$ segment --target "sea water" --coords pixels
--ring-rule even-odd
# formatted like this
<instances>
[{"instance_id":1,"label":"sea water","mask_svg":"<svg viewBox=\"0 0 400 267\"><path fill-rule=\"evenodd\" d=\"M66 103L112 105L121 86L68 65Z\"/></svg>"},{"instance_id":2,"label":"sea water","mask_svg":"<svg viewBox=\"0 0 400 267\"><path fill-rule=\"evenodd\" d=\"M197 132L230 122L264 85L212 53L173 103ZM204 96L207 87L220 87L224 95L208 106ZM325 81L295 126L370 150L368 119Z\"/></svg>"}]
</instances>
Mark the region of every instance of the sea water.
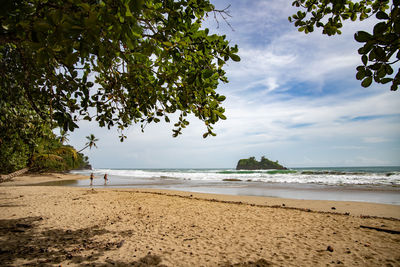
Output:
<instances>
[{"instance_id":1,"label":"sea water","mask_svg":"<svg viewBox=\"0 0 400 267\"><path fill-rule=\"evenodd\" d=\"M97 187L128 188L151 188L180 190L194 192L262 196L302 199L338 200L351 201L361 201L392 204L400 205L400 166L393 166L389 167L362 167L294 168L287 170L257 170L253 171L222 168L218 169L117 169L101 168L92 170L72 171L72 173L87 175L94 172L95 180L93 185ZM83 187L89 186L89 180L80 180L71 185ZM108 173L108 183L104 185L103 174Z\"/></svg>"},{"instance_id":2,"label":"sea water","mask_svg":"<svg viewBox=\"0 0 400 267\"><path fill-rule=\"evenodd\" d=\"M92 170L76 171L71 171L74 173L88 175L93 172L96 176L101 176L107 173L110 179L116 179L122 183L128 183L137 180L174 180L211 181L237 180L270 183L286 183L309 184L340 185L387 185L400 186L400 167L331 167L329 168L295 168L287 170L257 170L251 171L245 170L223 169L103 169L101 168Z\"/></svg>"}]
</instances>

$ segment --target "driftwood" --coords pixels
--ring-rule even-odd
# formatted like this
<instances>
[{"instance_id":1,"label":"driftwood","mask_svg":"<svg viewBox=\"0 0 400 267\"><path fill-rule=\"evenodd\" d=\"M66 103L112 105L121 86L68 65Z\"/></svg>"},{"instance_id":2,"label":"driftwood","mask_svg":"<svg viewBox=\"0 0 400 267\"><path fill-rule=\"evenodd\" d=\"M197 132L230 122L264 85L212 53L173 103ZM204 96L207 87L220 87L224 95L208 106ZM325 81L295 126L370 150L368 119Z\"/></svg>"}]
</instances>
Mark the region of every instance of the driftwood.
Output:
<instances>
[{"instance_id":1,"label":"driftwood","mask_svg":"<svg viewBox=\"0 0 400 267\"><path fill-rule=\"evenodd\" d=\"M0 183L10 181L15 177L21 175L25 173L29 170L29 168L25 168L20 170L19 170L15 172L11 173L7 175L0 175Z\"/></svg>"},{"instance_id":2,"label":"driftwood","mask_svg":"<svg viewBox=\"0 0 400 267\"><path fill-rule=\"evenodd\" d=\"M368 226L360 225L360 228L372 229L373 230L385 232L393 234L400 234L400 231L393 230L381 228Z\"/></svg>"}]
</instances>

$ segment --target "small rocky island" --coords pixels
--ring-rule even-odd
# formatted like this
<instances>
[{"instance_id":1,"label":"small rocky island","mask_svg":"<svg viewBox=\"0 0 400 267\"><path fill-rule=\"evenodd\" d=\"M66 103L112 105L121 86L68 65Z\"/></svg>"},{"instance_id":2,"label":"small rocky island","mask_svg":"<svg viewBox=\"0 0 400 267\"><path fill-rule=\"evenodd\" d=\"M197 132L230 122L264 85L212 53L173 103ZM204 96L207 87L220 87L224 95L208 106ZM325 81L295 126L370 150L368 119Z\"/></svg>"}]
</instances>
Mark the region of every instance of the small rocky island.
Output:
<instances>
[{"instance_id":1,"label":"small rocky island","mask_svg":"<svg viewBox=\"0 0 400 267\"><path fill-rule=\"evenodd\" d=\"M237 164L236 170L257 170L264 169L262 170L269 169L286 170L287 168L281 165L276 161L274 162L268 159L263 156L262 158L261 156L261 161L257 161L254 156L247 159L240 159Z\"/></svg>"}]
</instances>

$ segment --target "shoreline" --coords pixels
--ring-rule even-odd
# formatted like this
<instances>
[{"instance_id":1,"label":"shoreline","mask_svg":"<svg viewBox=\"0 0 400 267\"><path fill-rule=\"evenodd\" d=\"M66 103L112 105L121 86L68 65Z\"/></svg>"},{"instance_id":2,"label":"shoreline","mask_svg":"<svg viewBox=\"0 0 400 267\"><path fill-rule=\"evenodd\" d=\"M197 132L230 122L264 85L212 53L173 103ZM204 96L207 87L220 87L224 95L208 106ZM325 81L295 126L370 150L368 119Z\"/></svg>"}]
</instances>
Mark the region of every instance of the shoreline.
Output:
<instances>
[{"instance_id":1,"label":"shoreline","mask_svg":"<svg viewBox=\"0 0 400 267\"><path fill-rule=\"evenodd\" d=\"M156 189L111 189L58 186L20 185L53 180L70 180L71 175L55 174L36 178L32 176L17 177L13 184L0 184L0 262L8 266L36 265L103 266L226 266L335 266L339 265L352 266L400 266L400 250L399 235L375 230L374 228L395 232L400 232L399 206L394 205L333 201L304 201L274 198L234 196L215 194L206 194ZM84 176L74 176L78 179L88 179ZM342 214L354 208L349 215Z\"/></svg>"},{"instance_id":2,"label":"shoreline","mask_svg":"<svg viewBox=\"0 0 400 267\"><path fill-rule=\"evenodd\" d=\"M360 202L395 205L400 206L400 188L396 187L358 186L331 186L311 184L283 184L279 183L245 182L230 182L208 183L193 181L175 181L167 180L161 181L150 179L135 180L130 183L125 181L121 182L119 180L111 178L111 182L104 186L102 179L95 179L93 188L102 189L150 189L167 190L196 193L217 194L235 196L252 196L284 199L313 200ZM85 188L90 188L89 181L87 180L68 180L54 181L34 184L34 185L53 186L67 186Z\"/></svg>"},{"instance_id":3,"label":"shoreline","mask_svg":"<svg viewBox=\"0 0 400 267\"><path fill-rule=\"evenodd\" d=\"M352 175L348 176L334 175L313 175L271 174L265 175L257 174L253 175L231 174L232 170L220 170L206 169L200 170L192 169L188 170L178 169L174 170L166 169L153 169L149 170L133 169L126 170L122 169L97 169L93 171L95 176L101 178L93 183L99 188L143 188L175 190L192 192L230 195L259 196L278 198L341 201L350 201L376 203L400 205L400 187L398 183L400 178L399 166L395 173L388 178L377 170L373 173L366 173L360 177ZM88 187L89 183L83 180L75 182L70 186L83 187ZM101 177L107 172L111 181L105 187ZM75 173L90 175L90 172L80 171ZM386 173L392 169L385 169Z\"/></svg>"},{"instance_id":4,"label":"shoreline","mask_svg":"<svg viewBox=\"0 0 400 267\"><path fill-rule=\"evenodd\" d=\"M140 187L136 188L110 187L106 187L97 185L92 188L97 191L107 190L117 192L136 192L154 194L159 194L167 196L176 196L204 200L222 202L229 202L233 203L277 208L306 210L307 211L348 215L357 216L367 216L400 220L400 205L376 203L372 202L332 200L304 199L246 195L236 195L216 193L206 193L189 191L172 189L164 189ZM62 186L69 185L72 181L89 180L88 176L76 174L64 173L46 173L42 174L30 174L17 177L12 181L1 183L0 187L17 186ZM341 187L343 190L356 191L353 187L345 188ZM374 191L370 188L364 188L360 191ZM69 188L86 188L72 186ZM326 191L331 191L335 189L326 189ZM101 180L99 178L94 180Z\"/></svg>"}]
</instances>

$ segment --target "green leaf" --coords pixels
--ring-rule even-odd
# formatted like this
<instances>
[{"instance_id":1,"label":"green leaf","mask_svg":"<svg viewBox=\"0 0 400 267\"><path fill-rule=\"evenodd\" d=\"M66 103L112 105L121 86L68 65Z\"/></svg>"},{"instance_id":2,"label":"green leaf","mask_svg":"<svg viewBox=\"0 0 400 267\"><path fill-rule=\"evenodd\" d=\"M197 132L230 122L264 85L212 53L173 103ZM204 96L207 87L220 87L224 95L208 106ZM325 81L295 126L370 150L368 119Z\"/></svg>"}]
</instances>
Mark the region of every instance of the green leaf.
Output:
<instances>
[{"instance_id":1,"label":"green leaf","mask_svg":"<svg viewBox=\"0 0 400 267\"><path fill-rule=\"evenodd\" d=\"M214 74L214 71L210 69L206 69L208 70L203 71L203 77L206 79L210 77Z\"/></svg>"},{"instance_id":2,"label":"green leaf","mask_svg":"<svg viewBox=\"0 0 400 267\"><path fill-rule=\"evenodd\" d=\"M225 100L227 98L223 95L219 95L221 96L218 96L217 100L221 102Z\"/></svg>"},{"instance_id":3,"label":"green leaf","mask_svg":"<svg viewBox=\"0 0 400 267\"><path fill-rule=\"evenodd\" d=\"M362 81L361 85L364 87L365 87L365 88L370 86L372 82L372 76L370 76L366 78Z\"/></svg>"},{"instance_id":4,"label":"green leaf","mask_svg":"<svg viewBox=\"0 0 400 267\"><path fill-rule=\"evenodd\" d=\"M126 11L125 16L129 17L133 17L132 13L131 12L128 4L125 4Z\"/></svg>"},{"instance_id":5,"label":"green leaf","mask_svg":"<svg viewBox=\"0 0 400 267\"><path fill-rule=\"evenodd\" d=\"M386 73L389 75L393 74L393 68L388 64L385 65Z\"/></svg>"},{"instance_id":6,"label":"green leaf","mask_svg":"<svg viewBox=\"0 0 400 267\"><path fill-rule=\"evenodd\" d=\"M376 18L381 20L385 19L385 20L389 19L389 17L385 12L381 11L379 11L378 13L377 11Z\"/></svg>"},{"instance_id":7,"label":"green leaf","mask_svg":"<svg viewBox=\"0 0 400 267\"><path fill-rule=\"evenodd\" d=\"M378 35L383 33L388 29L388 25L384 22L379 22L381 23L376 24L374 27L373 31L374 35Z\"/></svg>"},{"instance_id":8,"label":"green leaf","mask_svg":"<svg viewBox=\"0 0 400 267\"><path fill-rule=\"evenodd\" d=\"M368 57L365 55L363 55L362 58L362 63L366 66L368 61Z\"/></svg>"},{"instance_id":9,"label":"green leaf","mask_svg":"<svg viewBox=\"0 0 400 267\"><path fill-rule=\"evenodd\" d=\"M238 62L241 60L239 56L235 54L231 54L230 56L233 61Z\"/></svg>"},{"instance_id":10,"label":"green leaf","mask_svg":"<svg viewBox=\"0 0 400 267\"><path fill-rule=\"evenodd\" d=\"M370 64L369 68L376 71L377 70L381 68L382 64L383 63L375 63L371 65Z\"/></svg>"},{"instance_id":11,"label":"green leaf","mask_svg":"<svg viewBox=\"0 0 400 267\"><path fill-rule=\"evenodd\" d=\"M357 72L356 77L357 80L362 80L366 75L365 69L361 69Z\"/></svg>"},{"instance_id":12,"label":"green leaf","mask_svg":"<svg viewBox=\"0 0 400 267\"><path fill-rule=\"evenodd\" d=\"M391 78L384 78L380 80L381 85L382 84L385 84L390 82L394 80Z\"/></svg>"},{"instance_id":13,"label":"green leaf","mask_svg":"<svg viewBox=\"0 0 400 267\"><path fill-rule=\"evenodd\" d=\"M386 74L386 69L384 65L383 64L379 70L378 70L376 74L379 79L381 79L386 76L387 72Z\"/></svg>"},{"instance_id":14,"label":"green leaf","mask_svg":"<svg viewBox=\"0 0 400 267\"><path fill-rule=\"evenodd\" d=\"M372 35L364 31L357 31L359 32L355 33L354 37L357 42L366 42L372 38Z\"/></svg>"}]
</instances>

